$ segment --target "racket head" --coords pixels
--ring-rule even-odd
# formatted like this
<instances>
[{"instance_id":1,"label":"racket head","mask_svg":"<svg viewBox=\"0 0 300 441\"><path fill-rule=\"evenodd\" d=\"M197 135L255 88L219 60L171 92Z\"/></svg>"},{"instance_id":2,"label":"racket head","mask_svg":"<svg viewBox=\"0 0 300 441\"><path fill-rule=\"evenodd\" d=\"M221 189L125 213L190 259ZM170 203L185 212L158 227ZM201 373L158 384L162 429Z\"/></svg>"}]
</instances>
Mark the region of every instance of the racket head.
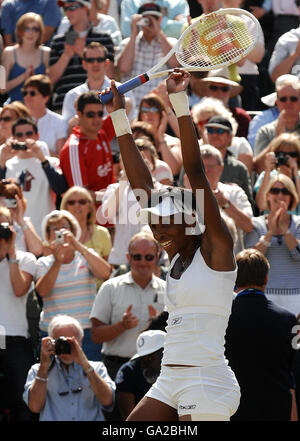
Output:
<instances>
[{"instance_id":1,"label":"racket head","mask_svg":"<svg viewBox=\"0 0 300 441\"><path fill-rule=\"evenodd\" d=\"M245 57L254 47L258 41L259 31L259 23L255 17L248 11L236 8L225 8L200 17L191 24L183 33L180 37L176 45L175 52L176 58L183 68L202 71L206 71L220 67L225 67L235 63Z\"/></svg>"}]
</instances>

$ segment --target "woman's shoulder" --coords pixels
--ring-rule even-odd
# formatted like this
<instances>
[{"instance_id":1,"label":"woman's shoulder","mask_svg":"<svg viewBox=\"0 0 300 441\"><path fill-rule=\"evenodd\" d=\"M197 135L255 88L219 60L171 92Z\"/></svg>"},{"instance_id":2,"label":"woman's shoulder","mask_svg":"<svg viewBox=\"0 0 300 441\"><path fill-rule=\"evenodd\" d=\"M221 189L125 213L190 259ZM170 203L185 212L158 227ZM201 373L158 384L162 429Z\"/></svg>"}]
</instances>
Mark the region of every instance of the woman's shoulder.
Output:
<instances>
[{"instance_id":1,"label":"woman's shoulder","mask_svg":"<svg viewBox=\"0 0 300 441\"><path fill-rule=\"evenodd\" d=\"M107 228L96 224L94 225L93 226L93 236L106 236L110 235L110 234Z\"/></svg>"}]
</instances>

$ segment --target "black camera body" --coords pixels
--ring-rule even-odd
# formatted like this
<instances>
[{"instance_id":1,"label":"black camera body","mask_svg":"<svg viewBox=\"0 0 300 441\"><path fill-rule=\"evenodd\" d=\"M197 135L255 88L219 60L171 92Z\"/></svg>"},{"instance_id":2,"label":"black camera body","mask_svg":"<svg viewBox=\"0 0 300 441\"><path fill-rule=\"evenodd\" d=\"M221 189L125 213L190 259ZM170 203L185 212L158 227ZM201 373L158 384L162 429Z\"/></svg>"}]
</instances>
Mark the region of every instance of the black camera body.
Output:
<instances>
[{"instance_id":1,"label":"black camera body","mask_svg":"<svg viewBox=\"0 0 300 441\"><path fill-rule=\"evenodd\" d=\"M55 342L55 353L56 355L67 354L71 354L71 345L67 340L65 337L59 337Z\"/></svg>"},{"instance_id":2,"label":"black camera body","mask_svg":"<svg viewBox=\"0 0 300 441\"><path fill-rule=\"evenodd\" d=\"M277 161L277 165L286 165L288 161L288 156L283 152L277 152L279 153L275 153L275 154Z\"/></svg>"},{"instance_id":3,"label":"black camera body","mask_svg":"<svg viewBox=\"0 0 300 441\"><path fill-rule=\"evenodd\" d=\"M7 240L11 238L12 236L12 232L9 227L9 225L10 224L2 222L4 223L0 223L0 239L5 239Z\"/></svg>"},{"instance_id":4,"label":"black camera body","mask_svg":"<svg viewBox=\"0 0 300 441\"><path fill-rule=\"evenodd\" d=\"M25 142L20 142L12 145L12 149L16 150L20 150L24 151L27 150L27 147Z\"/></svg>"}]
</instances>

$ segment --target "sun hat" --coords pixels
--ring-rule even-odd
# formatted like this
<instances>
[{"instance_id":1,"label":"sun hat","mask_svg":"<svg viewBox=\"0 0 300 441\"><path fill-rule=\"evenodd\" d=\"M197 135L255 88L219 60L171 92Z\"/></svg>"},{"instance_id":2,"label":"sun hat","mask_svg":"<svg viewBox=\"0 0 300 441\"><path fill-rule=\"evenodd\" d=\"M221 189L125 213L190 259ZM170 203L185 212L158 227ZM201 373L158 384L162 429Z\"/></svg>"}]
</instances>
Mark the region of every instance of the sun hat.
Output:
<instances>
[{"instance_id":1,"label":"sun hat","mask_svg":"<svg viewBox=\"0 0 300 441\"><path fill-rule=\"evenodd\" d=\"M84 6L88 7L90 10L91 6L91 2L87 0L58 0L57 3L57 4L59 7L63 7L64 3L79 3L83 5Z\"/></svg>"},{"instance_id":2,"label":"sun hat","mask_svg":"<svg viewBox=\"0 0 300 441\"><path fill-rule=\"evenodd\" d=\"M200 93L204 95L205 91L205 86L209 83L219 83L230 86L231 88L230 98L237 96L243 91L243 86L242 86L237 82L230 79L229 74L228 68L220 68L222 69L211 70L206 77L199 80L200 88Z\"/></svg>"},{"instance_id":3,"label":"sun hat","mask_svg":"<svg viewBox=\"0 0 300 441\"><path fill-rule=\"evenodd\" d=\"M131 358L133 359L147 355L151 354L164 347L164 345L166 334L164 331L158 330L149 330L141 333L138 337L136 341L136 345L137 353Z\"/></svg>"}]
</instances>

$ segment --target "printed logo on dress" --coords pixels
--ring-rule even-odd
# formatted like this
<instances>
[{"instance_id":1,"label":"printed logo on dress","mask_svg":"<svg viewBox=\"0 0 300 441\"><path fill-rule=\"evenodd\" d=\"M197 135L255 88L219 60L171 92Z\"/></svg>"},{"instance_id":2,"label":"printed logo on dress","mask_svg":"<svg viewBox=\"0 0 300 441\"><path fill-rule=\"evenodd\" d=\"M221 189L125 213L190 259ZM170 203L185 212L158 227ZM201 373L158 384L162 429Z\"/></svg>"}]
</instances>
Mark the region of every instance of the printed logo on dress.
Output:
<instances>
[{"instance_id":1,"label":"printed logo on dress","mask_svg":"<svg viewBox=\"0 0 300 441\"><path fill-rule=\"evenodd\" d=\"M21 172L18 177L18 182L22 189L22 190L27 192L31 191L32 181L36 178L27 170L25 170Z\"/></svg>"},{"instance_id":2,"label":"printed logo on dress","mask_svg":"<svg viewBox=\"0 0 300 441\"><path fill-rule=\"evenodd\" d=\"M179 409L187 410L191 410L196 408L196 405L194 404L191 404L187 405L179 405Z\"/></svg>"},{"instance_id":3,"label":"printed logo on dress","mask_svg":"<svg viewBox=\"0 0 300 441\"><path fill-rule=\"evenodd\" d=\"M180 324L182 321L182 317L177 317L173 319L171 323L171 326L174 326Z\"/></svg>"}]
</instances>

